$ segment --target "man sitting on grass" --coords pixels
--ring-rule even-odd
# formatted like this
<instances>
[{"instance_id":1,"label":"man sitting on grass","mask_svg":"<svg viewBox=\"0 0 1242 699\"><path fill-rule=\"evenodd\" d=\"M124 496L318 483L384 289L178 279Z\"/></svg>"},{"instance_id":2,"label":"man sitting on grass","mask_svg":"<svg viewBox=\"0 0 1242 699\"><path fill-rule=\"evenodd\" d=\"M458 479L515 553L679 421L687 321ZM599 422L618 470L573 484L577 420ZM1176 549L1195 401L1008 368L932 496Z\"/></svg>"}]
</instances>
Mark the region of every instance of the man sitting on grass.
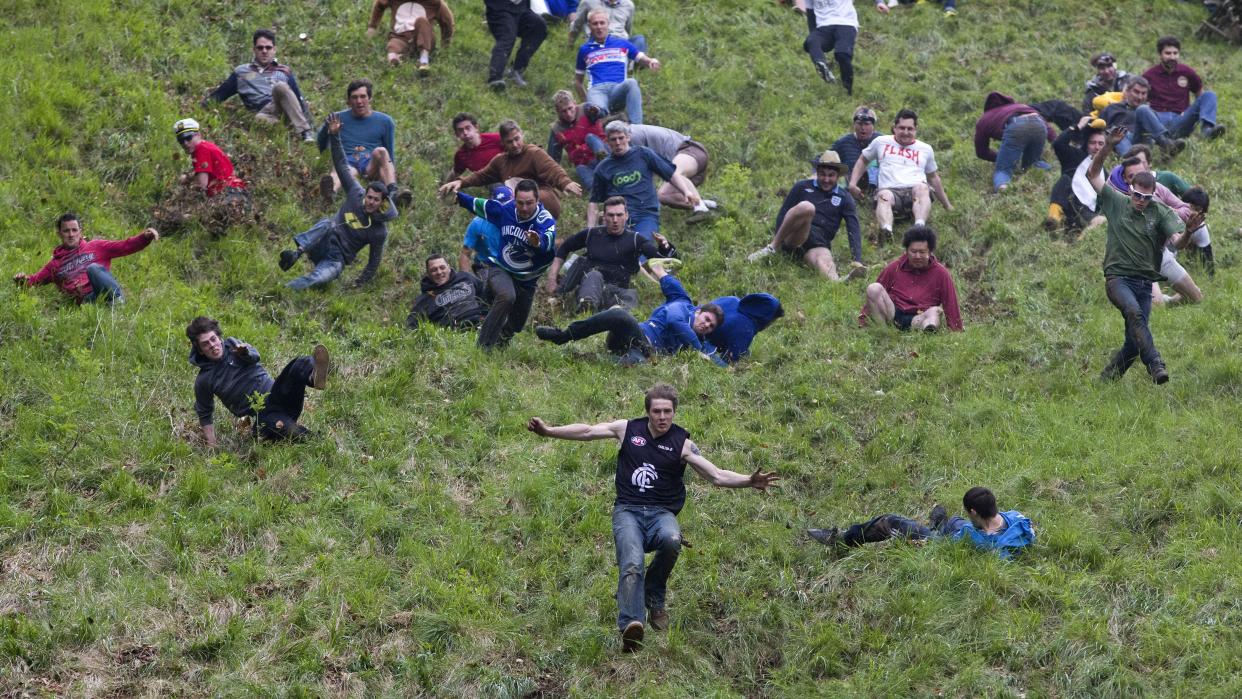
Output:
<instances>
[{"instance_id":1,"label":"man sitting on grass","mask_svg":"<svg viewBox=\"0 0 1242 699\"><path fill-rule=\"evenodd\" d=\"M751 476L718 468L703 456L686 430L673 422L678 402L677 390L666 384L656 384L645 395L646 416L635 419L610 421L591 425L581 423L558 426L547 425L540 417L531 417L526 428L540 436L579 441L610 439L619 441L615 481L616 497L611 521L619 571L616 599L619 607L618 624L625 653L641 649L646 622L656 630L667 630L671 621L666 607L666 586L683 544L677 517L686 500L684 473L686 464L715 487L750 488L765 492L780 478L776 474L757 470ZM656 552L650 566L644 571L645 552Z\"/></svg>"},{"instance_id":2,"label":"man sitting on grass","mask_svg":"<svg viewBox=\"0 0 1242 699\"><path fill-rule=\"evenodd\" d=\"M843 533L837 528L806 530L811 538L831 548L860 546L864 544L899 538L922 541L932 538L947 538L953 540L967 540L980 549L996 551L1002 558L1009 559L1017 551L1035 542L1035 531L1029 519L1016 510L999 512L994 493L984 487L971 487L963 497L963 507L969 519L956 516L947 519L946 509L938 504L932 508L929 518L929 526L896 514L884 514L866 522L850 525Z\"/></svg>"},{"instance_id":3,"label":"man sitting on grass","mask_svg":"<svg viewBox=\"0 0 1242 699\"><path fill-rule=\"evenodd\" d=\"M19 286L30 287L54 281L61 290L79 303L92 303L104 297L110 304L124 303L122 288L110 272L110 264L113 259L138 252L160 238L155 228L147 228L137 235L124 240L84 240L80 220L75 213L65 213L55 223L62 243L53 250L52 259L33 275L18 272L13 279Z\"/></svg>"},{"instance_id":4,"label":"man sitting on grass","mask_svg":"<svg viewBox=\"0 0 1242 699\"><path fill-rule=\"evenodd\" d=\"M936 243L936 233L929 226L914 226L906 231L903 240L906 253L886 266L876 281L866 288L862 312L859 317L859 324L864 326L869 318L880 324L892 324L901 330L935 331L945 322L950 329L958 331L963 329L954 283L948 270L933 254Z\"/></svg>"},{"instance_id":5,"label":"man sitting on grass","mask_svg":"<svg viewBox=\"0 0 1242 699\"><path fill-rule=\"evenodd\" d=\"M296 439L306 436L310 431L298 423L303 408L306 387L324 390L330 366L329 354L323 345L316 345L311 356L301 356L288 363L274 382L260 362L260 355L255 348L235 338L222 338L218 321L200 315L187 326L186 334L191 343L190 362L200 369L194 384L195 407L207 446L215 448L217 441L213 420L214 402L217 396L235 417L254 417L253 430L255 435L266 440Z\"/></svg>"},{"instance_id":6,"label":"man sitting on grass","mask_svg":"<svg viewBox=\"0 0 1242 699\"><path fill-rule=\"evenodd\" d=\"M612 308L569 324L564 330L551 326L536 326L536 335L542 340L563 344L607 332L606 345L623 367L647 362L655 354L675 354L684 349L692 349L719 366L727 366L711 344L705 340L724 320L723 310L713 303L697 307L679 281L665 271L665 265L672 266L679 260L648 260L647 268L660 284L667 301L655 310L646 322L641 323L629 312L621 308Z\"/></svg>"}]
</instances>

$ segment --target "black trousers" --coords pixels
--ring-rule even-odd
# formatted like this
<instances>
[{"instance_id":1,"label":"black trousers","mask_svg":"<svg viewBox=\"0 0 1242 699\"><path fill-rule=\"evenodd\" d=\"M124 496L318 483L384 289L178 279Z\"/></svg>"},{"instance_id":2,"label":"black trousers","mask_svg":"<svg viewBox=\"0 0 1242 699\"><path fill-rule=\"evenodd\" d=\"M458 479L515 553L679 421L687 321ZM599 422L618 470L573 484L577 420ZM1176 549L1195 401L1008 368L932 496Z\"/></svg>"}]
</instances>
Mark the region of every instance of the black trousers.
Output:
<instances>
[{"instance_id":1,"label":"black trousers","mask_svg":"<svg viewBox=\"0 0 1242 699\"><path fill-rule=\"evenodd\" d=\"M537 279L523 281L514 279L504 270L497 267L488 266L484 268L486 288L486 300L490 306L489 310L481 325L477 342L478 346L485 349L508 343L510 339L524 327L529 316L537 288Z\"/></svg>"},{"instance_id":2,"label":"black trousers","mask_svg":"<svg viewBox=\"0 0 1242 699\"><path fill-rule=\"evenodd\" d=\"M521 43L513 63L513 69L521 72L525 70L533 56L547 36L547 27L543 19L531 10L527 1L516 4L508 0L488 0L485 4L487 26L495 41L490 60L488 82L503 78L504 69L515 44L520 37Z\"/></svg>"},{"instance_id":3,"label":"black trousers","mask_svg":"<svg viewBox=\"0 0 1242 699\"><path fill-rule=\"evenodd\" d=\"M255 423L255 432L261 438L274 441L299 436L307 431L298 422L304 406L305 391L312 381L314 362L310 356L301 356L289 362L276 379L269 394L265 398L263 409L258 414ZM278 421L282 426L277 427Z\"/></svg>"},{"instance_id":4,"label":"black trousers","mask_svg":"<svg viewBox=\"0 0 1242 699\"><path fill-rule=\"evenodd\" d=\"M853 77L852 57L857 31L854 27L839 25L831 25L817 28L809 33L804 43L804 48L810 55L812 62L826 62L825 49L832 48L841 74L842 85L848 93L852 93Z\"/></svg>"},{"instance_id":5,"label":"black trousers","mask_svg":"<svg viewBox=\"0 0 1242 699\"><path fill-rule=\"evenodd\" d=\"M650 354L650 344L639 323L629 312L623 309L608 309L581 320L573 322L566 327L565 332L574 340L582 339L596 334L607 333L606 345L610 352L621 355L635 348L643 350L645 354Z\"/></svg>"}]
</instances>

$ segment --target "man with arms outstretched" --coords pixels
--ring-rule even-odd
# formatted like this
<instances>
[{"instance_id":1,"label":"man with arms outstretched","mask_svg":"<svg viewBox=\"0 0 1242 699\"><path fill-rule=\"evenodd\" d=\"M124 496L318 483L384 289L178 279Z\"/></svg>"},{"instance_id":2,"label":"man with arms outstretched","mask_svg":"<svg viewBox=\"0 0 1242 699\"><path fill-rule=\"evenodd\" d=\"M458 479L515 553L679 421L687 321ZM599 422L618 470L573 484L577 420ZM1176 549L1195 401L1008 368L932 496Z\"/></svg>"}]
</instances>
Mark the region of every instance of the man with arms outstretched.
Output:
<instances>
[{"instance_id":1,"label":"man with arms outstretched","mask_svg":"<svg viewBox=\"0 0 1242 699\"><path fill-rule=\"evenodd\" d=\"M590 425L579 423L552 427L538 417L531 417L527 428L540 436L579 441L614 439L620 442L615 480L616 496L612 518L619 573L617 599L619 608L618 623L625 653L640 649L647 621L655 630L666 630L670 622L665 604L666 584L681 550L682 538L676 517L684 505L686 492L683 476L687 464L714 486L732 488L753 488L764 492L780 478L773 473L760 470L749 476L719 468L701 454L687 431L673 422L678 402L677 390L666 384L657 384L645 393L646 417L629 420L618 420ZM644 553L654 551L656 555L644 574Z\"/></svg>"}]
</instances>

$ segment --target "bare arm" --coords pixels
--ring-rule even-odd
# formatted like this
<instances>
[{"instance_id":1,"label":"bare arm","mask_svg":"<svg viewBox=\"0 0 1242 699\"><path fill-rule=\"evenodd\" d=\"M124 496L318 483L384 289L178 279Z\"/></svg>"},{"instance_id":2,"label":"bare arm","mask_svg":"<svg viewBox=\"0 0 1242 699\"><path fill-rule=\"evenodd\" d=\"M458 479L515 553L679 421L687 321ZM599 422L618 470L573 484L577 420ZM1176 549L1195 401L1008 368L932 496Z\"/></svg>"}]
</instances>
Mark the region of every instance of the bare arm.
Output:
<instances>
[{"instance_id":1,"label":"bare arm","mask_svg":"<svg viewBox=\"0 0 1242 699\"><path fill-rule=\"evenodd\" d=\"M928 176L928 182L937 199L946 209L951 211L953 208L943 187L942 179L937 171ZM863 159L860 157L859 162ZM856 166L859 164L856 161Z\"/></svg>"},{"instance_id":2,"label":"bare arm","mask_svg":"<svg viewBox=\"0 0 1242 699\"><path fill-rule=\"evenodd\" d=\"M692 206L697 206L700 202L700 197L696 187L683 175L679 173L675 173L670 181L682 194Z\"/></svg>"},{"instance_id":3,"label":"bare arm","mask_svg":"<svg viewBox=\"0 0 1242 699\"><path fill-rule=\"evenodd\" d=\"M576 441L588 441L613 438L619 441L624 438L627 420L620 420L589 425L584 423L577 423L560 426L551 426L538 417L531 417L527 425L527 429L541 436Z\"/></svg>"},{"instance_id":4,"label":"bare arm","mask_svg":"<svg viewBox=\"0 0 1242 699\"><path fill-rule=\"evenodd\" d=\"M686 440L683 446L682 455L683 460L699 474L715 486L729 488L753 488L766 492L767 488L774 485L779 478L776 474L771 472L765 473L760 470L751 475L747 475L719 468L703 456L695 443L691 440Z\"/></svg>"},{"instance_id":5,"label":"bare arm","mask_svg":"<svg viewBox=\"0 0 1242 699\"><path fill-rule=\"evenodd\" d=\"M858 187L858 183L865 172L867 167L866 159L861 154L855 162L851 171L847 189L856 200L861 200L863 193Z\"/></svg>"},{"instance_id":6,"label":"bare arm","mask_svg":"<svg viewBox=\"0 0 1242 699\"><path fill-rule=\"evenodd\" d=\"M588 202L586 218L586 226L591 227L597 225L598 204L594 202Z\"/></svg>"},{"instance_id":7,"label":"bare arm","mask_svg":"<svg viewBox=\"0 0 1242 699\"><path fill-rule=\"evenodd\" d=\"M1098 193L1102 190L1105 184L1105 179L1103 175L1103 164L1105 160L1112 152L1116 144L1120 142L1126 135L1126 129L1122 127L1115 127L1109 130L1104 147L1094 156L1086 173L1086 177L1094 190Z\"/></svg>"},{"instance_id":8,"label":"bare arm","mask_svg":"<svg viewBox=\"0 0 1242 699\"><path fill-rule=\"evenodd\" d=\"M465 271L471 270L472 260L473 250L469 248L463 247L458 256L458 269Z\"/></svg>"}]
</instances>

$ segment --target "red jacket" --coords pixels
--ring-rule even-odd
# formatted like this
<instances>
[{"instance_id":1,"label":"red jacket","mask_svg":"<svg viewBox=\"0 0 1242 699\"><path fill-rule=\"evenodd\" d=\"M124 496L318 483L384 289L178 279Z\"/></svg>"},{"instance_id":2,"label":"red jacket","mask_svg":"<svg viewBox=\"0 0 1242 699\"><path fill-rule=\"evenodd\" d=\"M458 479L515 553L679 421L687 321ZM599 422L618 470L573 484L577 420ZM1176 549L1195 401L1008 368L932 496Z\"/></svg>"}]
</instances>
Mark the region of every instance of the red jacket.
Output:
<instances>
[{"instance_id":1,"label":"red jacket","mask_svg":"<svg viewBox=\"0 0 1242 699\"><path fill-rule=\"evenodd\" d=\"M905 254L885 266L877 280L887 291L896 309L905 313L919 313L933 306L942 306L949 329L959 331L963 329L954 283L947 268L932 254L928 268L919 271L909 265ZM867 324L865 303L859 317L859 326Z\"/></svg>"},{"instance_id":2,"label":"red jacket","mask_svg":"<svg viewBox=\"0 0 1242 699\"><path fill-rule=\"evenodd\" d=\"M92 264L98 264L108 270L112 259L132 254L148 246L151 241L143 233L124 240L84 240L75 248L67 248L62 245L55 248L52 254L52 259L26 281L28 287L54 281L61 290L79 301L93 290L86 273L86 268Z\"/></svg>"},{"instance_id":3,"label":"red jacket","mask_svg":"<svg viewBox=\"0 0 1242 699\"><path fill-rule=\"evenodd\" d=\"M579 116L571 126L566 127L561 124L554 125L553 135L556 140L565 150L570 160L573 165L588 165L595 161L595 154L586 143L586 137L592 134L605 141L605 135L599 123L592 123L579 108Z\"/></svg>"}]
</instances>

